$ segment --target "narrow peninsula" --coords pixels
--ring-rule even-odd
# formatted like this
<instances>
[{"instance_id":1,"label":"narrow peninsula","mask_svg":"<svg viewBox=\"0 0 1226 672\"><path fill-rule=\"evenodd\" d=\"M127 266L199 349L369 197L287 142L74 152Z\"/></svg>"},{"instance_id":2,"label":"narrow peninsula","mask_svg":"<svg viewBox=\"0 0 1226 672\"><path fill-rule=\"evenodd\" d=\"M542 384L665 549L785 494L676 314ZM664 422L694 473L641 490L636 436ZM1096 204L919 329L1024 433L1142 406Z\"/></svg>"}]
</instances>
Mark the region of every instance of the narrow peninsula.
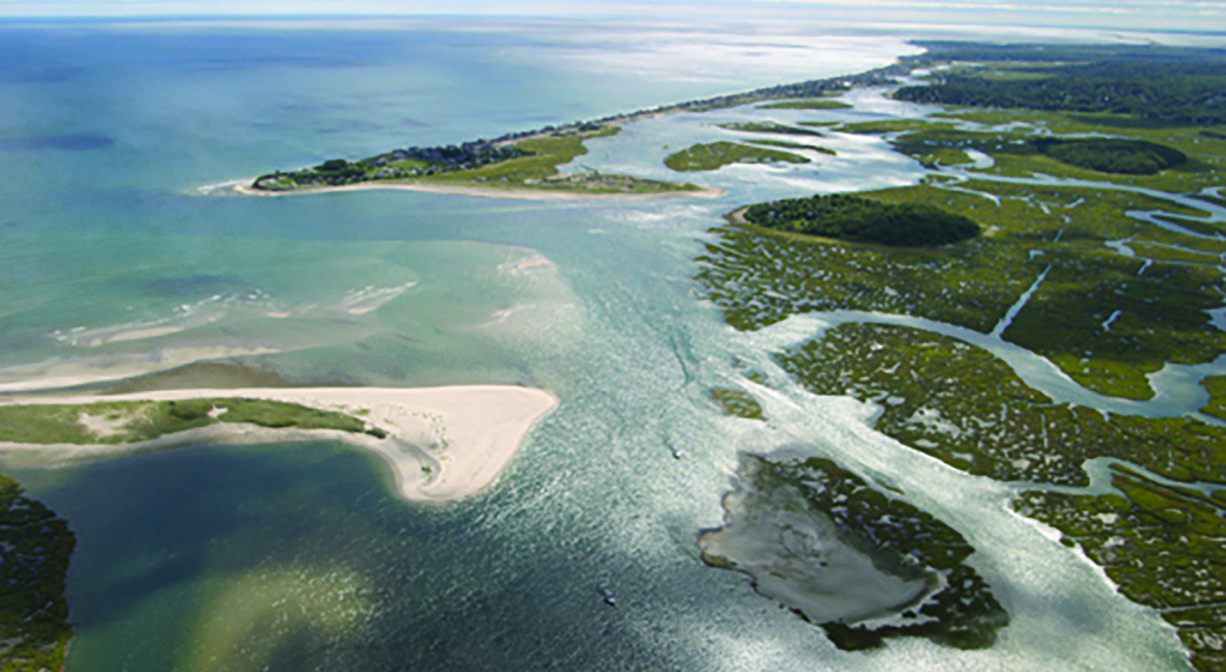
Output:
<instances>
[{"instance_id":1,"label":"narrow peninsula","mask_svg":"<svg viewBox=\"0 0 1226 672\"><path fill-rule=\"evenodd\" d=\"M620 126L595 123L586 123L487 140L477 140L456 145L397 149L360 160L330 159L313 167L261 175L250 184L237 187L242 194L275 195L333 190L374 189L384 188L510 198L559 199L640 198L673 196L710 197L721 195L723 191L686 183L667 182L617 174L606 174L591 170L561 174L559 167L586 153L585 140L616 135Z\"/></svg>"},{"instance_id":2,"label":"narrow peninsula","mask_svg":"<svg viewBox=\"0 0 1226 672\"><path fill-rule=\"evenodd\" d=\"M186 389L136 393L103 397L31 397L0 402L0 453L16 464L40 466L211 442L250 443L290 440L334 440L371 450L383 458L393 470L399 494L406 500L424 503L449 503L469 498L494 484L533 426L559 403L557 397L543 390L512 386L462 386L431 388L265 388L222 390Z\"/></svg>"}]
</instances>

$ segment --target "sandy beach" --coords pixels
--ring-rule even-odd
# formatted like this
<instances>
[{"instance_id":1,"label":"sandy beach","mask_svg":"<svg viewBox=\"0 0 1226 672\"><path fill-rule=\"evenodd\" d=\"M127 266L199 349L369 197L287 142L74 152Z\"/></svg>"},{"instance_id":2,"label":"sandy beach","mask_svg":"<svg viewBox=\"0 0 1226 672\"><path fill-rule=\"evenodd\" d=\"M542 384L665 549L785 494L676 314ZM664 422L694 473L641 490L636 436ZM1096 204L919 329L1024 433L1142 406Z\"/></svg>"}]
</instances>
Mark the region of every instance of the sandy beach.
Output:
<instances>
[{"instance_id":1,"label":"sandy beach","mask_svg":"<svg viewBox=\"0 0 1226 672\"><path fill-rule=\"evenodd\" d=\"M721 189L706 187L697 190L631 194L617 193L588 193L522 188L488 188L433 184L417 184L385 182L373 182L338 186L303 188L290 191L274 192L253 189L250 185L253 178L233 183L230 187L232 191L242 195L268 197L290 196L306 194L372 190L401 190L477 197L553 201L644 200L666 198L715 198L727 193Z\"/></svg>"},{"instance_id":2,"label":"sandy beach","mask_svg":"<svg viewBox=\"0 0 1226 672\"><path fill-rule=\"evenodd\" d=\"M203 398L251 398L289 402L356 415L387 432L387 439L333 430L271 429L249 425L222 423L138 443L120 445L30 444L0 443L0 452L16 463L48 466L75 460L116 456L206 442L246 444L300 439L340 441L374 451L393 469L398 493L409 502L446 503L464 500L493 485L517 452L531 428L558 405L558 398L549 392L532 388L490 385L425 388L270 388L170 390L106 396L12 397L2 403L51 403L78 404L105 401L158 401Z\"/></svg>"}]
</instances>

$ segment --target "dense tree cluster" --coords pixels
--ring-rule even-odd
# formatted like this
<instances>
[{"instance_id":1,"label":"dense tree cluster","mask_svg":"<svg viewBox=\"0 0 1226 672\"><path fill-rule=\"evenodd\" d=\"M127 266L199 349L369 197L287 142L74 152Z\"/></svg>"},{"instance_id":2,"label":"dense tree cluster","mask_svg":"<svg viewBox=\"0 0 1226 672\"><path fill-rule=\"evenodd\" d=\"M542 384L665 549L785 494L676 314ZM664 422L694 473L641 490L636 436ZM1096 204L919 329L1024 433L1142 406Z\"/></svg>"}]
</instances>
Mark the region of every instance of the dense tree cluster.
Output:
<instances>
[{"instance_id":1,"label":"dense tree cluster","mask_svg":"<svg viewBox=\"0 0 1226 672\"><path fill-rule=\"evenodd\" d=\"M926 204L894 204L843 194L834 194L805 198L787 199L753 205L746 210L744 218L752 224L778 230L852 241L902 247L920 247L945 245L973 238L980 233L980 226L970 219Z\"/></svg>"},{"instance_id":2,"label":"dense tree cluster","mask_svg":"<svg viewBox=\"0 0 1226 672\"><path fill-rule=\"evenodd\" d=\"M1226 65L1226 49L1175 47L1156 44L1065 44L1043 43L997 43L930 40L918 40L911 43L925 49L925 53L902 58L905 62L916 65L955 61L974 62L1057 63L1087 63L1122 58L1130 58L1143 61L1179 61Z\"/></svg>"},{"instance_id":3,"label":"dense tree cluster","mask_svg":"<svg viewBox=\"0 0 1226 672\"><path fill-rule=\"evenodd\" d=\"M1151 175L1186 162L1187 156L1176 149L1162 145L1143 141L1105 138L1063 139L1040 138L1034 142L1041 152L1064 163L1101 172L1141 175Z\"/></svg>"},{"instance_id":4,"label":"dense tree cluster","mask_svg":"<svg viewBox=\"0 0 1226 672\"><path fill-rule=\"evenodd\" d=\"M64 595L66 575L76 540L66 522L41 503L25 496L22 488L16 481L0 475L0 672L32 672L63 669L68 641L74 632L68 621L68 606Z\"/></svg>"},{"instance_id":5,"label":"dense tree cluster","mask_svg":"<svg viewBox=\"0 0 1226 672\"><path fill-rule=\"evenodd\" d=\"M381 166L394 162L407 160L418 161L433 165L443 170L458 170L474 168L530 154L531 153L510 145L495 145L489 141L479 140L460 144L430 147L412 147L394 150L386 154L367 160L370 165Z\"/></svg>"},{"instance_id":6,"label":"dense tree cluster","mask_svg":"<svg viewBox=\"0 0 1226 672\"><path fill-rule=\"evenodd\" d=\"M901 88L895 96L911 102L1100 113L1104 112L1136 115L1151 120L1188 124L1226 124L1226 49L1177 49L1162 47L1011 45L921 43L930 49L924 60L1029 62L1034 66L1016 68L1016 72L1044 75L1038 78L991 79L971 71L936 72L933 85Z\"/></svg>"},{"instance_id":7,"label":"dense tree cluster","mask_svg":"<svg viewBox=\"0 0 1226 672\"><path fill-rule=\"evenodd\" d=\"M472 169L532 154L515 146L497 144L493 141L478 140L455 145L396 149L377 156L352 162L342 159L331 159L309 169L263 175L255 180L254 185L257 189L275 190L283 189L280 182L284 179L292 180L295 186L338 186L380 179L439 174ZM420 164L409 168L396 166L400 161Z\"/></svg>"}]
</instances>

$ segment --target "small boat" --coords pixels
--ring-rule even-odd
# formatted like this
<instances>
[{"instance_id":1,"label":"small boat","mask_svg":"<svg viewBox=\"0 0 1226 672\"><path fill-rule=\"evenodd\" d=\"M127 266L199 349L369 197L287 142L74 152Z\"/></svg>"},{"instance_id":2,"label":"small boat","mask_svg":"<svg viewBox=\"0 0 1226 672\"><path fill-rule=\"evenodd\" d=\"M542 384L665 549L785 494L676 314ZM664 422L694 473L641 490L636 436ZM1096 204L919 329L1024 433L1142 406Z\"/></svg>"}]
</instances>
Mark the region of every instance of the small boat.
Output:
<instances>
[{"instance_id":1,"label":"small boat","mask_svg":"<svg viewBox=\"0 0 1226 672\"><path fill-rule=\"evenodd\" d=\"M672 444L671 447L672 456L678 460L682 458L682 452L681 447L677 444Z\"/></svg>"},{"instance_id":2,"label":"small boat","mask_svg":"<svg viewBox=\"0 0 1226 672\"><path fill-rule=\"evenodd\" d=\"M600 587L600 591L602 595L604 602L608 605L612 607L616 607L617 603L616 599L612 593L608 588L604 587Z\"/></svg>"}]
</instances>

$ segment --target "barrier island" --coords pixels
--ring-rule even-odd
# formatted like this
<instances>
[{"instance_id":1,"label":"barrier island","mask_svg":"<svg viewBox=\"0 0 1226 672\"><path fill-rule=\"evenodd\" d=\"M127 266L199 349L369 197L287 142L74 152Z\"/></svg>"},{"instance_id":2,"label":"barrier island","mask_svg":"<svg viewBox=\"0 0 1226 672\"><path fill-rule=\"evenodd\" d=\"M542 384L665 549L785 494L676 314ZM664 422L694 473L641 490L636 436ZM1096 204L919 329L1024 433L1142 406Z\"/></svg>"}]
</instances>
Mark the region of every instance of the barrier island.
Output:
<instances>
[{"instance_id":1,"label":"barrier island","mask_svg":"<svg viewBox=\"0 0 1226 672\"><path fill-rule=\"evenodd\" d=\"M621 129L618 125L582 124L573 128L551 129L518 138L473 141L455 145L397 149L360 160L330 159L316 166L292 171L279 171L257 177L243 193L277 194L345 188L398 188L479 195L596 196L649 196L669 195L714 196L722 192L687 183L666 182L616 174L604 174L591 170L561 174L558 167L586 153L585 140L614 135Z\"/></svg>"}]
</instances>

